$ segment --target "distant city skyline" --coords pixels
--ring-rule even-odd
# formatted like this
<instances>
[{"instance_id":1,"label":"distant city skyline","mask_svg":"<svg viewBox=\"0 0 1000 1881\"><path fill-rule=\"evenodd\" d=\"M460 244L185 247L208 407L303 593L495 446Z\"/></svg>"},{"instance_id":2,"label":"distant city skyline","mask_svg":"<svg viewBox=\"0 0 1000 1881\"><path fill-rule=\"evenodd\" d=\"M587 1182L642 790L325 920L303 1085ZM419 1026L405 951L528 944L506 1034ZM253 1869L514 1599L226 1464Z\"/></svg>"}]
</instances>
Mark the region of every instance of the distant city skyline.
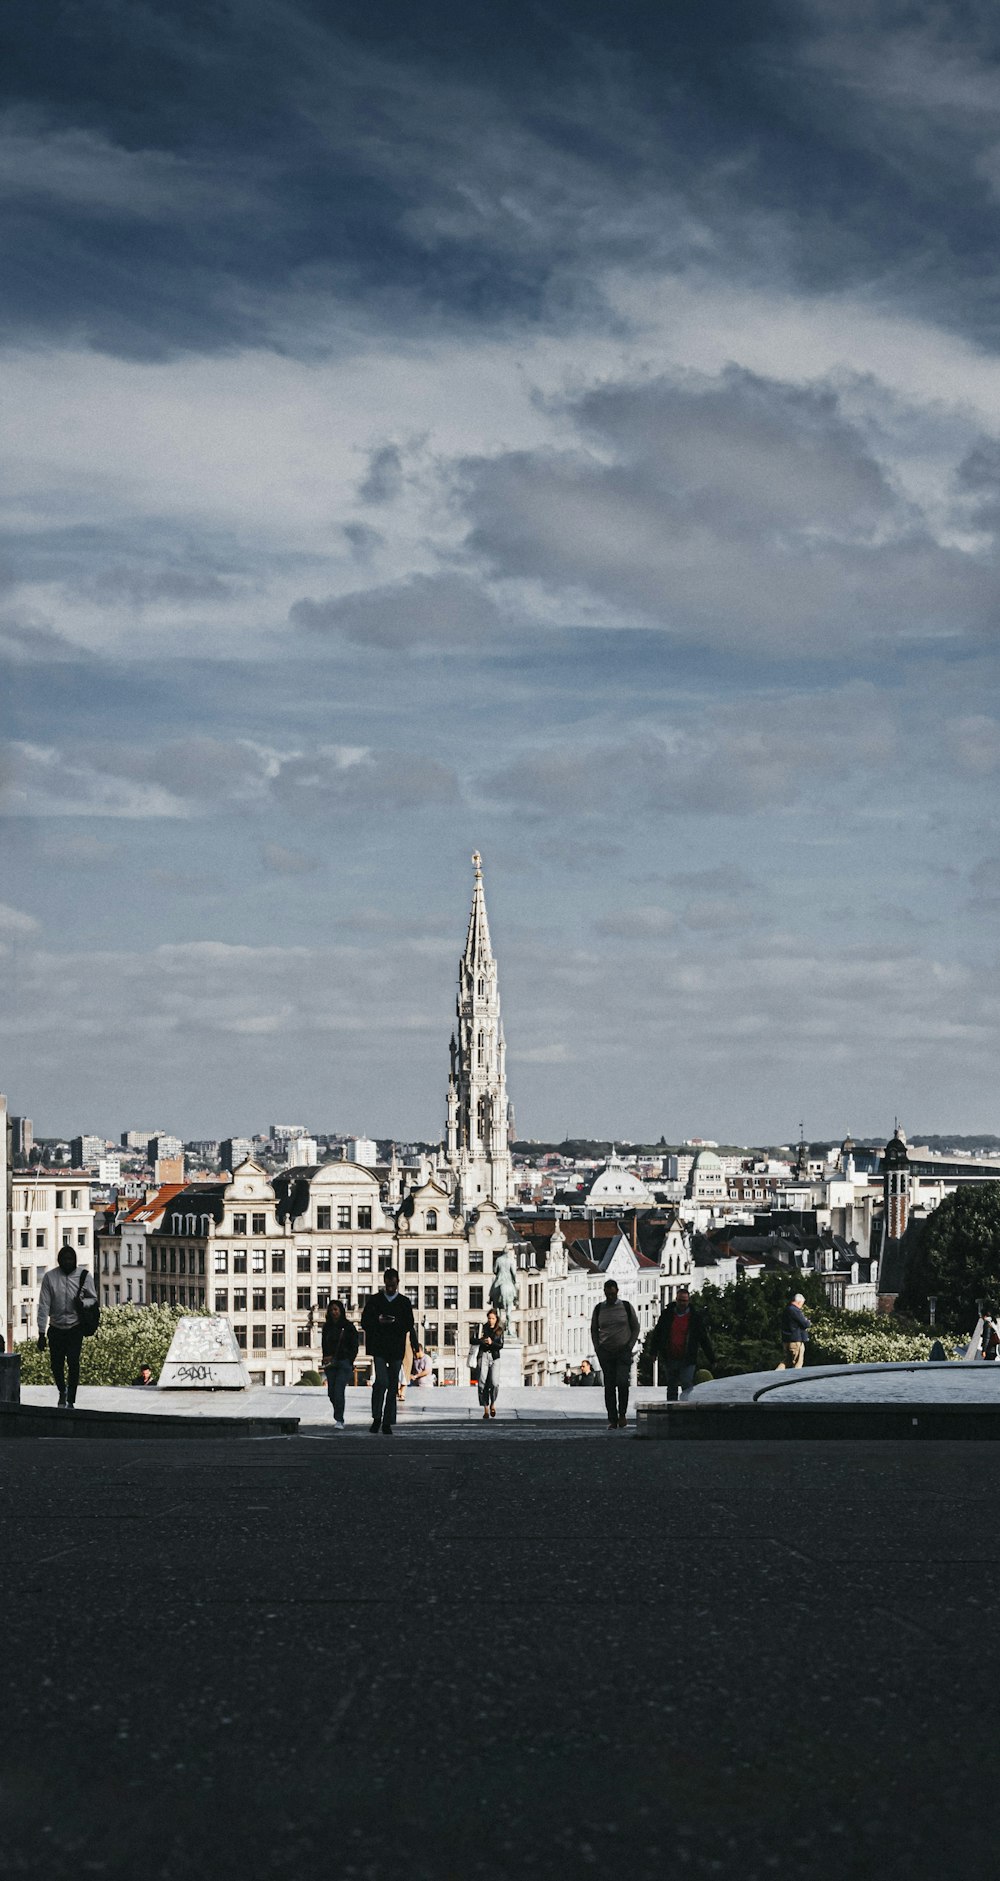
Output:
<instances>
[{"instance_id":1,"label":"distant city skyline","mask_svg":"<svg viewBox=\"0 0 1000 1881\"><path fill-rule=\"evenodd\" d=\"M472 850L482 851L507 1038L507 1083L520 1135L786 1137L794 1119L875 1136L899 1117L942 1116L968 1134L1000 1120L1000 667L1000 353L994 280L1000 225L996 57L973 8L917 12L799 0L772 10L690 0L666 8L511 1L503 17L442 0L423 10L266 0L227 9L36 3L7 19L1 339L5 414L0 513L0 1083L13 1109L74 1131L151 1115L202 1135L286 1112L433 1139L443 1130L448 1044Z\"/></svg>"}]
</instances>

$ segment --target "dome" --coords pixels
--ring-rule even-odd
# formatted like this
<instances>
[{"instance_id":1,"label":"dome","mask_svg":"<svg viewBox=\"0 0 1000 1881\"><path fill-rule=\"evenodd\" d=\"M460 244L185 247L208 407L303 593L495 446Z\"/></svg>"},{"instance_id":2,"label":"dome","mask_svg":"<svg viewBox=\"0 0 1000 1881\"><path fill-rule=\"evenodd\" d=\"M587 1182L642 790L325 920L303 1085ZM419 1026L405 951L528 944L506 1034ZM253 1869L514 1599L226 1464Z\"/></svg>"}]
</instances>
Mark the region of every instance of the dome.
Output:
<instances>
[{"instance_id":1,"label":"dome","mask_svg":"<svg viewBox=\"0 0 1000 1881\"><path fill-rule=\"evenodd\" d=\"M691 1171L721 1170L723 1166L721 1158L712 1150L707 1148L699 1151L696 1156Z\"/></svg>"}]
</instances>

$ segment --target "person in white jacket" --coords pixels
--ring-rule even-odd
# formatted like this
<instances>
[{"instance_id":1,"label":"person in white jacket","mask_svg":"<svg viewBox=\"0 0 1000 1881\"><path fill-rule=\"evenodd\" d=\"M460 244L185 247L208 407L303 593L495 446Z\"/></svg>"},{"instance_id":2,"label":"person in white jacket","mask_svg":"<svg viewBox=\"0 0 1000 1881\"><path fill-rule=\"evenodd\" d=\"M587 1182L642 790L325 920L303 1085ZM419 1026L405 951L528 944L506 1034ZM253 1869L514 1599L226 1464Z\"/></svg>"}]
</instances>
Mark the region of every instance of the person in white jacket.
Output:
<instances>
[{"instance_id":1,"label":"person in white jacket","mask_svg":"<svg viewBox=\"0 0 1000 1881\"><path fill-rule=\"evenodd\" d=\"M79 1313L80 1305L93 1306L97 1304L97 1294L92 1277L86 1269L78 1269L75 1250L67 1244L59 1249L56 1267L45 1272L40 1288L38 1311L38 1348L43 1351L48 1344L51 1371L58 1390L58 1408L73 1408L79 1383L81 1354L84 1335Z\"/></svg>"}]
</instances>

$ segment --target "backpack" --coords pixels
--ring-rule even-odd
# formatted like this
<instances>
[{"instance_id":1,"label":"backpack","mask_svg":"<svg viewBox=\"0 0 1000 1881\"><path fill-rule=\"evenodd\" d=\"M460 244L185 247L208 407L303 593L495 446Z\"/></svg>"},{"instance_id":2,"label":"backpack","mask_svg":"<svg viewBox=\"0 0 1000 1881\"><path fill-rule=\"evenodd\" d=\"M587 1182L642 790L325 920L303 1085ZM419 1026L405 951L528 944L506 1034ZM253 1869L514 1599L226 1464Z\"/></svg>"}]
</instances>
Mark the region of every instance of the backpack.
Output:
<instances>
[{"instance_id":1,"label":"backpack","mask_svg":"<svg viewBox=\"0 0 1000 1881\"><path fill-rule=\"evenodd\" d=\"M80 1269L80 1283L76 1305L77 1316L85 1338L93 1337L99 1329L101 1315L100 1306L96 1299L93 1304L85 1304L82 1299L83 1286L89 1277L87 1269Z\"/></svg>"}]
</instances>

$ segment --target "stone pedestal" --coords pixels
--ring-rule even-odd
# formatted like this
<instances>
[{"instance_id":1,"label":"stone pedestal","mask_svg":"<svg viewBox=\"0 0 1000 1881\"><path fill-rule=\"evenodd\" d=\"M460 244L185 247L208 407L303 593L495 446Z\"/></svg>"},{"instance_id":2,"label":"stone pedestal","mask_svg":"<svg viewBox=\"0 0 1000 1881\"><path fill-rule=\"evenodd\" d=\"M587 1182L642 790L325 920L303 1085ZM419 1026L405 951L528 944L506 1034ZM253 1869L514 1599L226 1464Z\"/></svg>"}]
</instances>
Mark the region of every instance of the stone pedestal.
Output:
<instances>
[{"instance_id":1,"label":"stone pedestal","mask_svg":"<svg viewBox=\"0 0 1000 1881\"><path fill-rule=\"evenodd\" d=\"M180 1319L158 1382L158 1389L242 1390L249 1388L249 1377L229 1320L220 1316L185 1316Z\"/></svg>"},{"instance_id":2,"label":"stone pedestal","mask_svg":"<svg viewBox=\"0 0 1000 1881\"><path fill-rule=\"evenodd\" d=\"M502 1396L511 1391L524 1389L523 1366L523 1346L521 1341L507 1337L505 1341L499 1363L500 1392Z\"/></svg>"},{"instance_id":3,"label":"stone pedestal","mask_svg":"<svg viewBox=\"0 0 1000 1881\"><path fill-rule=\"evenodd\" d=\"M20 1404L20 1355L16 1353L0 1354L0 1402L15 1404Z\"/></svg>"}]
</instances>

